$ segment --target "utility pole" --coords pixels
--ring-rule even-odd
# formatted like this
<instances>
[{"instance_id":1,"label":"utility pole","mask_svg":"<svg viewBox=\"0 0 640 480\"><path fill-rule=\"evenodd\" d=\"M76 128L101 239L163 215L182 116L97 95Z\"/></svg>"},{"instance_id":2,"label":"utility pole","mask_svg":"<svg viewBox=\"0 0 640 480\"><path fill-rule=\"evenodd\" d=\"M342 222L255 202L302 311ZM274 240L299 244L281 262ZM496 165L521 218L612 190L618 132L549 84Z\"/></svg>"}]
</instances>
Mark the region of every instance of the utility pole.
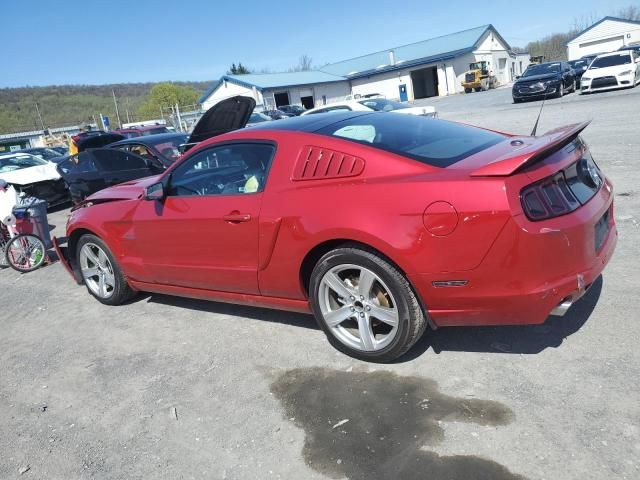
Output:
<instances>
[{"instance_id":1,"label":"utility pole","mask_svg":"<svg viewBox=\"0 0 640 480\"><path fill-rule=\"evenodd\" d=\"M175 106L176 110L176 114L179 127L179 131L181 132L183 131L182 124L179 107L178 103L177 102Z\"/></svg>"},{"instance_id":2,"label":"utility pole","mask_svg":"<svg viewBox=\"0 0 640 480\"><path fill-rule=\"evenodd\" d=\"M38 116L41 126L42 130L45 130L45 126L39 109L38 103L36 101L35 106Z\"/></svg>"},{"instance_id":3,"label":"utility pole","mask_svg":"<svg viewBox=\"0 0 640 480\"><path fill-rule=\"evenodd\" d=\"M118 122L119 128L122 128L122 124L120 118L118 107L118 105L114 89L112 89L113 98L115 106L116 115Z\"/></svg>"}]
</instances>

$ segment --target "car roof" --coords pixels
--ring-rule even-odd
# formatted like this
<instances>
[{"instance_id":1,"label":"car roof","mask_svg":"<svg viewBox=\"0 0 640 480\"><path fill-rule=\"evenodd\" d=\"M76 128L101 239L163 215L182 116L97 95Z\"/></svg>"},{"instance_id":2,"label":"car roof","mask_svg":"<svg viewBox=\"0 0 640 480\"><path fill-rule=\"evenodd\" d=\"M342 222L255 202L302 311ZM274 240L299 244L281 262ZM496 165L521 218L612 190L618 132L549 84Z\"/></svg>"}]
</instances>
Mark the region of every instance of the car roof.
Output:
<instances>
[{"instance_id":1,"label":"car roof","mask_svg":"<svg viewBox=\"0 0 640 480\"><path fill-rule=\"evenodd\" d=\"M252 130L280 130L295 131L311 133L338 122L360 116L376 114L385 114L384 112L348 111L336 111L329 114L325 114L307 115L283 119L272 122L266 122L251 126L246 129L247 131Z\"/></svg>"},{"instance_id":2,"label":"car roof","mask_svg":"<svg viewBox=\"0 0 640 480\"><path fill-rule=\"evenodd\" d=\"M166 128L168 127L164 124L156 124L152 125L148 125L140 126L129 127L116 130L119 132L124 131L124 132L133 131L144 131L158 128L162 127Z\"/></svg>"},{"instance_id":3,"label":"car roof","mask_svg":"<svg viewBox=\"0 0 640 480\"><path fill-rule=\"evenodd\" d=\"M170 133L163 133L131 138L122 140L109 144L109 147L122 145L133 144L154 145L163 141L169 141L175 138L184 137L186 142L187 134L175 132Z\"/></svg>"},{"instance_id":4,"label":"car roof","mask_svg":"<svg viewBox=\"0 0 640 480\"><path fill-rule=\"evenodd\" d=\"M628 50L617 50L619 51L610 52L601 54L597 56L597 58L601 58L610 56L623 55L628 54L626 55L631 55L631 52Z\"/></svg>"}]
</instances>

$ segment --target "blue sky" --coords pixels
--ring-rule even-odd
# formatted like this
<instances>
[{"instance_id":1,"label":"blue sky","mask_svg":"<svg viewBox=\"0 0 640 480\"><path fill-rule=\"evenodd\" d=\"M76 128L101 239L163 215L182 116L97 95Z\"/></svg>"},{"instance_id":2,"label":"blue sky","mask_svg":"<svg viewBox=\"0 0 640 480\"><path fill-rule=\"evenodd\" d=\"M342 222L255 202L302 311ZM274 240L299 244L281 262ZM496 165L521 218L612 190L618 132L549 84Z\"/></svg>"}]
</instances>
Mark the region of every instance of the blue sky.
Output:
<instances>
[{"instance_id":1,"label":"blue sky","mask_svg":"<svg viewBox=\"0 0 640 480\"><path fill-rule=\"evenodd\" d=\"M0 10L0 87L61 84L94 84L172 80L211 80L225 73L231 63L239 61L255 69L285 70L296 63L301 54L307 54L319 65L340 60L485 24L492 23L511 45L521 45L551 33L569 30L576 17L583 15L609 16L633 0L570 0L565 2L541 0L516 7L516 2L451 0L447 2L408 0L397 2L374 0L259 1L185 0L103 0L2 0Z\"/></svg>"}]
</instances>

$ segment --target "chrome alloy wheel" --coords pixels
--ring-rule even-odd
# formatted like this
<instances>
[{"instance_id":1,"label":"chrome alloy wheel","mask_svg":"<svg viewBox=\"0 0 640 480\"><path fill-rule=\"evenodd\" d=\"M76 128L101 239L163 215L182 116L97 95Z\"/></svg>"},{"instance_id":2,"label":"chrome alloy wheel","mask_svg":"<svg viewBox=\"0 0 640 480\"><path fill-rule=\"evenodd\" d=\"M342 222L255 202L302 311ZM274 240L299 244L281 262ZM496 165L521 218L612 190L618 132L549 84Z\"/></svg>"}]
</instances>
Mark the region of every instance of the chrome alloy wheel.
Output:
<instances>
[{"instance_id":1,"label":"chrome alloy wheel","mask_svg":"<svg viewBox=\"0 0 640 480\"><path fill-rule=\"evenodd\" d=\"M86 243L81 248L79 257L81 272L86 285L97 296L103 299L109 298L113 295L115 288L115 277L112 265L108 257L101 247L93 243Z\"/></svg>"},{"instance_id":2,"label":"chrome alloy wheel","mask_svg":"<svg viewBox=\"0 0 640 480\"><path fill-rule=\"evenodd\" d=\"M390 290L378 275L366 268L357 265L343 264L334 267L323 276L318 293L319 304L325 322L331 332L340 342L349 347L365 352L378 351L388 346L394 339L398 331L399 315L397 304Z\"/></svg>"}]
</instances>

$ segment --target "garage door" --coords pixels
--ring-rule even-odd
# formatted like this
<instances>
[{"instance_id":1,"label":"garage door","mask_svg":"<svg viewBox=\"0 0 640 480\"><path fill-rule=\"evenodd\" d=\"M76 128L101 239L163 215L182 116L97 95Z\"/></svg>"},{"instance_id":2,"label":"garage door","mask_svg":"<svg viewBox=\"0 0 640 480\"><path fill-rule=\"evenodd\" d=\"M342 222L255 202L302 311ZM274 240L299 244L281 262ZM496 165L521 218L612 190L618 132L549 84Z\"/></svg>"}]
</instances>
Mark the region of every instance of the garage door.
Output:
<instances>
[{"instance_id":1,"label":"garage door","mask_svg":"<svg viewBox=\"0 0 640 480\"><path fill-rule=\"evenodd\" d=\"M618 36L600 40L582 43L579 45L581 57L588 54L596 54L609 52L617 50L620 47L624 45L624 38L622 34Z\"/></svg>"}]
</instances>

